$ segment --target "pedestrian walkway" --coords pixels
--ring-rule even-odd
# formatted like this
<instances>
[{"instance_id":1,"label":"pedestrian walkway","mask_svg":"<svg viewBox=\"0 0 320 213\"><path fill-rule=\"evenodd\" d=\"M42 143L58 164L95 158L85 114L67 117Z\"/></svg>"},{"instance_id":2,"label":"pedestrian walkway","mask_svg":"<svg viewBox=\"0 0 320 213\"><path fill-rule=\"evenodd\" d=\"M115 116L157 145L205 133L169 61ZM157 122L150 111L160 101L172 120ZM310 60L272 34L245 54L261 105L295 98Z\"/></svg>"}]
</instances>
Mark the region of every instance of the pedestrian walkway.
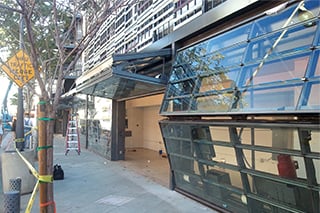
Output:
<instances>
[{"instance_id":1,"label":"pedestrian walkway","mask_svg":"<svg viewBox=\"0 0 320 213\"><path fill-rule=\"evenodd\" d=\"M54 194L57 213L85 213L89 212L98 213L126 213L137 212L142 213L146 212L159 213L167 212L172 213L209 213L216 212L211 209L174 191L160 185L145 177L138 174L123 166L118 162L109 161L83 148L80 155L76 152L70 151L66 157L65 152L65 141L63 137L55 134L54 149L54 164L60 164L64 170L65 180L54 180ZM21 196L21 212L24 212L31 194ZM38 199L39 193L38 194L31 212L39 212L39 203Z\"/></svg>"}]
</instances>

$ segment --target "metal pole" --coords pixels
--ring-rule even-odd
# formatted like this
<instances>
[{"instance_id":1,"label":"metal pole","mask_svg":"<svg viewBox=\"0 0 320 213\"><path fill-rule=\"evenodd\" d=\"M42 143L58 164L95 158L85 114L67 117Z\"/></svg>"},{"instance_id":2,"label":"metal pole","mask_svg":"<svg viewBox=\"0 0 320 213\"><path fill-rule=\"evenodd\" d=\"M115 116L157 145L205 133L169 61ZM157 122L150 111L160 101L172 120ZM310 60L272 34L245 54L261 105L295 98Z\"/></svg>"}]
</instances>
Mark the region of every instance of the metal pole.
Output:
<instances>
[{"instance_id":1,"label":"metal pole","mask_svg":"<svg viewBox=\"0 0 320 213\"><path fill-rule=\"evenodd\" d=\"M18 99L17 116L17 120L15 132L16 134L16 148L21 151L23 151L25 143L24 140L24 115L23 96L23 91L22 87L19 87L18 90ZM23 49L24 49L23 31L24 25L23 20L23 16L24 15L20 14L20 23L19 36L20 48ZM21 0L22 5L24 1L25 0Z\"/></svg>"},{"instance_id":2,"label":"metal pole","mask_svg":"<svg viewBox=\"0 0 320 213\"><path fill-rule=\"evenodd\" d=\"M88 131L89 127L88 128L89 123L88 116L89 108L88 110L89 104L89 95L86 95L86 99L85 114L85 129L86 143L85 148L88 149L89 144L88 139L89 141L89 135Z\"/></svg>"}]
</instances>

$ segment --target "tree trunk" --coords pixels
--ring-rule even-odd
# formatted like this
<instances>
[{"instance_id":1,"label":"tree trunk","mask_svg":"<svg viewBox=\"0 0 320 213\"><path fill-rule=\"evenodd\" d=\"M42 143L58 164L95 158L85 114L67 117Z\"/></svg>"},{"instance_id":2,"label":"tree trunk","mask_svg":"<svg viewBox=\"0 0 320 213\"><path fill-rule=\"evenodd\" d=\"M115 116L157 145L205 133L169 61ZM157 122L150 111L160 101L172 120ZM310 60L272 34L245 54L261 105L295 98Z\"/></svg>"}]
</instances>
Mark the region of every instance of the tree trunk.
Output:
<instances>
[{"instance_id":1,"label":"tree trunk","mask_svg":"<svg viewBox=\"0 0 320 213\"><path fill-rule=\"evenodd\" d=\"M51 147L53 148L48 149L47 152L47 174L49 175L53 175L53 151L54 133L55 113L53 110L53 106L52 105L48 105L47 108L47 113L49 120L48 118L47 127L47 146ZM50 202L54 202L53 182L48 184L48 190L47 195L49 203ZM50 213L54 213L55 211L55 203L52 203L52 204L48 206L48 212Z\"/></svg>"},{"instance_id":2,"label":"tree trunk","mask_svg":"<svg viewBox=\"0 0 320 213\"><path fill-rule=\"evenodd\" d=\"M53 140L54 134L53 136L54 126L54 119L55 113L53 113L53 107L48 102L44 101L40 101L38 107L38 115L39 123L38 121L39 141L39 149L38 153L39 159L39 175L51 175L52 177L53 171ZM51 183L41 182L39 188L40 213L55 213L55 206L53 192L53 182Z\"/></svg>"},{"instance_id":3,"label":"tree trunk","mask_svg":"<svg viewBox=\"0 0 320 213\"><path fill-rule=\"evenodd\" d=\"M38 141L39 139L38 146L39 150L38 151L39 176L47 175L47 149L45 149L47 140L46 137L46 131L45 133L46 127L46 122L44 118L46 117L46 105L42 103L45 103L41 101L40 101L38 105L38 120L39 118L38 127ZM43 205L48 202L47 195L47 183L42 182L39 186L39 192L40 212L43 213L47 213L47 208Z\"/></svg>"}]
</instances>

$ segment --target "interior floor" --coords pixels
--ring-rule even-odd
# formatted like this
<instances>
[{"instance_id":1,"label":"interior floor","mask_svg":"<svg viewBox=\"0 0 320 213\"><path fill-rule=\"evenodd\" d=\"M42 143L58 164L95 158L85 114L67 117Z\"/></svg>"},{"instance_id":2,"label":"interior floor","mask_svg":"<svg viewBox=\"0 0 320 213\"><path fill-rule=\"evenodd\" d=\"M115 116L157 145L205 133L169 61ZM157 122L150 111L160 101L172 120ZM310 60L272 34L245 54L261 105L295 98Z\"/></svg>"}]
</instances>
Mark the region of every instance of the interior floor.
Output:
<instances>
[{"instance_id":1,"label":"interior floor","mask_svg":"<svg viewBox=\"0 0 320 213\"><path fill-rule=\"evenodd\" d=\"M169 164L168 159L165 155L159 154L159 152L147 149L139 148L134 149L127 149L125 155L125 161L118 161L122 166L135 172L139 174L147 177L165 187L169 187Z\"/></svg>"}]
</instances>

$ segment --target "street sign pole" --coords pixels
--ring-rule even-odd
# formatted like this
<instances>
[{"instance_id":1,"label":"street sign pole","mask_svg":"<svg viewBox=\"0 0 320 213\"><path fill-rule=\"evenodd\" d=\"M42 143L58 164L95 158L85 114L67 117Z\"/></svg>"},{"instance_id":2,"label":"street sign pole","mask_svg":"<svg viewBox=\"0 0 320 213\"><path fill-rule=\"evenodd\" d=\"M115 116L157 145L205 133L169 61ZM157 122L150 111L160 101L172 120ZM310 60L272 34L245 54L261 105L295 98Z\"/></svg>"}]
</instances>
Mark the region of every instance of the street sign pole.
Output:
<instances>
[{"instance_id":1,"label":"street sign pole","mask_svg":"<svg viewBox=\"0 0 320 213\"><path fill-rule=\"evenodd\" d=\"M24 115L23 96L22 91L23 91L21 87L19 87L18 90L18 102L17 115L16 132L16 148L21 151L25 150L24 149L25 144L24 139Z\"/></svg>"},{"instance_id":2,"label":"street sign pole","mask_svg":"<svg viewBox=\"0 0 320 213\"><path fill-rule=\"evenodd\" d=\"M24 139L24 117L23 94L23 86L34 77L35 70L34 69L30 58L24 50L23 31L24 26L22 14L20 17L20 50L12 57L7 61L7 63L1 66L2 70L18 85L18 106L17 113L16 130L15 128L16 136L16 147L22 152L25 146Z\"/></svg>"},{"instance_id":3,"label":"street sign pole","mask_svg":"<svg viewBox=\"0 0 320 213\"><path fill-rule=\"evenodd\" d=\"M17 114L16 133L16 148L21 151L23 151L25 145L24 138L24 115L23 96L23 91L22 87L19 86L18 89L18 101ZM24 49L23 32L23 28L24 26L23 21L23 17L21 13L20 16L20 24L19 35L20 49Z\"/></svg>"}]
</instances>

